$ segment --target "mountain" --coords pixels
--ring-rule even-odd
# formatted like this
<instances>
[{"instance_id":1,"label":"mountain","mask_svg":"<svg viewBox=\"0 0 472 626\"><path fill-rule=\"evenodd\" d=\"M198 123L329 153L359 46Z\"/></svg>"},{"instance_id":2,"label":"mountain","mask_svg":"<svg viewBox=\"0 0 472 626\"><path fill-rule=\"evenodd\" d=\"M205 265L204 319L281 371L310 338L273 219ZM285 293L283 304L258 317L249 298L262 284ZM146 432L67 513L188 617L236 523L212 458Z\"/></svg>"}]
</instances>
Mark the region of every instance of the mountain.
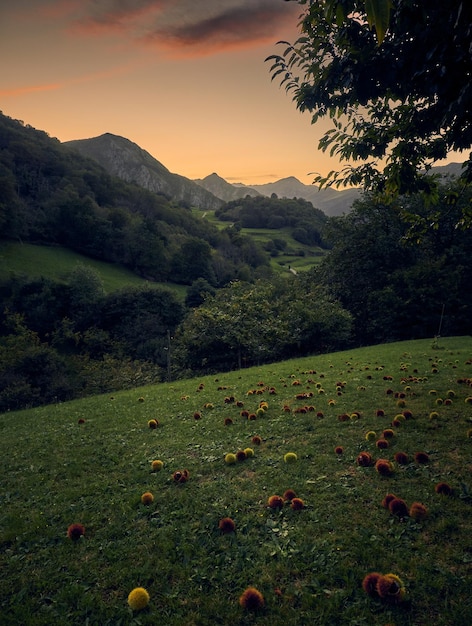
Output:
<instances>
[{"instance_id":1,"label":"mountain","mask_svg":"<svg viewBox=\"0 0 472 626\"><path fill-rule=\"evenodd\" d=\"M435 166L431 168L431 173L439 174L442 176L453 176L458 177L462 174L463 170L463 163L453 162L443 166Z\"/></svg>"},{"instance_id":2,"label":"mountain","mask_svg":"<svg viewBox=\"0 0 472 626\"><path fill-rule=\"evenodd\" d=\"M133 182L150 191L162 194L178 202L203 209L217 210L224 202L204 188L191 180L177 174L171 173L165 166L136 144L125 138L110 133L106 133L94 138L64 142L64 144L86 156L95 160L111 174L129 182Z\"/></svg>"},{"instance_id":3,"label":"mountain","mask_svg":"<svg viewBox=\"0 0 472 626\"><path fill-rule=\"evenodd\" d=\"M261 193L250 187L243 185L234 185L229 183L224 179L215 173L213 173L203 179L195 179L195 182L219 198L227 202L243 198L248 195L253 196L266 195Z\"/></svg>"},{"instance_id":4,"label":"mountain","mask_svg":"<svg viewBox=\"0 0 472 626\"><path fill-rule=\"evenodd\" d=\"M339 191L332 188L322 189L314 185L307 185L292 176L267 184L247 186L241 183L231 184L214 172L203 179L192 180L171 172L150 154L126 138L108 133L94 138L65 142L66 145L95 160L111 174L129 182L133 182L151 191L163 194L171 199L189 206L215 211L225 203L249 196L270 196L275 193L279 198L303 198L330 217L346 214L351 210L353 202L361 196L363 190L354 188ZM445 166L434 167L431 171L444 175L460 175L462 166L458 163L452 163Z\"/></svg>"},{"instance_id":5,"label":"mountain","mask_svg":"<svg viewBox=\"0 0 472 626\"><path fill-rule=\"evenodd\" d=\"M280 198L302 198L310 202L329 216L341 215L350 211L353 201L359 197L361 192L357 189L350 189L343 191L337 191L333 189L325 189L321 190L317 187L312 185L305 185L293 176L281 179L273 183L258 185L247 186L241 183L237 184L230 184L218 175L214 173L201 180L195 181L216 196L227 202L250 195L255 196L260 195L269 197L274 193Z\"/></svg>"},{"instance_id":6,"label":"mountain","mask_svg":"<svg viewBox=\"0 0 472 626\"><path fill-rule=\"evenodd\" d=\"M269 196L274 193L279 197L293 198L296 197L305 199L312 203L314 207L320 209L329 216L341 215L350 211L354 200L360 197L362 191L358 189L351 189L340 191L331 188L325 189L320 189L317 186L304 184L296 178L292 176L276 181L277 182L253 186L256 191Z\"/></svg>"},{"instance_id":7,"label":"mountain","mask_svg":"<svg viewBox=\"0 0 472 626\"><path fill-rule=\"evenodd\" d=\"M196 180L195 182L226 202L247 196L255 196L260 195L269 197L274 193L280 198L302 198L312 203L314 207L320 209L328 216L338 216L347 213L351 210L353 202L361 196L361 189L353 188L340 191L331 188L321 189L314 185L306 185L293 176L284 178L272 183L248 186L241 183L231 184L214 173L205 178ZM436 166L431 169L431 173L437 173L443 176L459 176L462 171L462 163L451 163L444 166Z\"/></svg>"}]
</instances>

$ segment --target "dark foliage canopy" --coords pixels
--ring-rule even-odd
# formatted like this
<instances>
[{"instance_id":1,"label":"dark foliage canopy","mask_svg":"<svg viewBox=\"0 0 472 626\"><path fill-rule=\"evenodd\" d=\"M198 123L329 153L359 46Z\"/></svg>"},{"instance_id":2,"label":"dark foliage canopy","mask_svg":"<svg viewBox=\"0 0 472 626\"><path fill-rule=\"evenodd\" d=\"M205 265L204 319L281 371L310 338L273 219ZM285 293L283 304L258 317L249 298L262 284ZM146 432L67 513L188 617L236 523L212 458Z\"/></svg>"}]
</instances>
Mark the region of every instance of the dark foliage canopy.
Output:
<instances>
[{"instance_id":1,"label":"dark foliage canopy","mask_svg":"<svg viewBox=\"0 0 472 626\"><path fill-rule=\"evenodd\" d=\"M464 0L316 0L297 0L303 7L300 23L301 35L295 43L279 42L286 47L282 54L269 57L272 62L271 72L291 94L299 110L313 112L313 122L329 115L333 125L320 140L320 148L351 164L337 172L332 172L326 177L318 176L316 182L326 185L362 185L368 189L386 191L393 195L420 191L431 195L436 189L435 181L424 174L433 163L446 157L449 152L468 150L472 144L472 3ZM464 172L464 179L472 180L472 157L469 156Z\"/></svg>"}]
</instances>

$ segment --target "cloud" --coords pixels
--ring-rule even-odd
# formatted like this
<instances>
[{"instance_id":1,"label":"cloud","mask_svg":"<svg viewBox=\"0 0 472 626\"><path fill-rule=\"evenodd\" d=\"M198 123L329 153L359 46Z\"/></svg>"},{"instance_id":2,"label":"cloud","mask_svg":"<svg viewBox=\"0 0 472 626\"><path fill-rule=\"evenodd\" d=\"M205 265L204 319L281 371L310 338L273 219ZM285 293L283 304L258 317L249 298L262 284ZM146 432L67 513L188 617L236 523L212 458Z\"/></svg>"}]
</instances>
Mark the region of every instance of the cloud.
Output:
<instances>
[{"instance_id":1,"label":"cloud","mask_svg":"<svg viewBox=\"0 0 472 626\"><path fill-rule=\"evenodd\" d=\"M300 9L298 3L281 0L199 0L175 0L171 3L167 0L100 0L100 2L83 3L83 14L72 22L71 27L74 32L81 35L118 34L138 43L161 49L176 56L201 55L213 54L228 49L245 48L275 40L280 33L292 31L297 22Z\"/></svg>"},{"instance_id":2,"label":"cloud","mask_svg":"<svg viewBox=\"0 0 472 626\"><path fill-rule=\"evenodd\" d=\"M13 98L40 92L44 92L66 88L70 86L78 85L108 78L114 76L129 73L132 69L136 67L136 63L131 62L123 65L113 67L104 71L90 73L56 83L33 85L27 85L20 87L14 87L0 90L0 97L8 97Z\"/></svg>"},{"instance_id":3,"label":"cloud","mask_svg":"<svg viewBox=\"0 0 472 626\"><path fill-rule=\"evenodd\" d=\"M42 92L60 89L62 85L59 83L52 83L50 84L36 85L32 85L20 87L17 87L0 90L0 97L17 97L33 93Z\"/></svg>"},{"instance_id":4,"label":"cloud","mask_svg":"<svg viewBox=\"0 0 472 626\"><path fill-rule=\"evenodd\" d=\"M98 2L89 2L86 6L83 2L83 14L72 22L70 30L77 34L93 35L105 33L119 33L135 39L150 20L154 20L166 4L166 0L102 0Z\"/></svg>"},{"instance_id":5,"label":"cloud","mask_svg":"<svg viewBox=\"0 0 472 626\"><path fill-rule=\"evenodd\" d=\"M273 0L257 1L238 2L228 7L219 3L216 8L213 2L202 3L214 6L217 10L190 14L185 20L175 20L162 25L158 24L144 38L145 42L170 50L180 55L191 54L210 54L229 49L245 48L267 42L275 39L277 33L284 24L288 26L288 17L294 18L293 8L282 2L277 3Z\"/></svg>"}]
</instances>

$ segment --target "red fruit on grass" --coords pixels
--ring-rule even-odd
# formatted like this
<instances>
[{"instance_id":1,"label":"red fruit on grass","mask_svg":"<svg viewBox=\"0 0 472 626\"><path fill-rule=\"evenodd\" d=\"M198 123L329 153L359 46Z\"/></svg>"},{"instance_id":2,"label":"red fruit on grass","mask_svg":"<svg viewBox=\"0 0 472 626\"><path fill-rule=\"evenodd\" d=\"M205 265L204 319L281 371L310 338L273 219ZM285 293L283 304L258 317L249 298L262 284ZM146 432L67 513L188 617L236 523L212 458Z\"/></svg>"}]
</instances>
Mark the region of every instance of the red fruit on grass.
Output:
<instances>
[{"instance_id":1,"label":"red fruit on grass","mask_svg":"<svg viewBox=\"0 0 472 626\"><path fill-rule=\"evenodd\" d=\"M67 530L67 536L71 539L75 541L81 538L85 533L85 528L82 524L76 523L74 523L69 526Z\"/></svg>"},{"instance_id":2,"label":"red fruit on grass","mask_svg":"<svg viewBox=\"0 0 472 626\"><path fill-rule=\"evenodd\" d=\"M452 495L453 491L452 487L447 483L445 482L440 482L435 485L435 492L441 495L448 495L446 496Z\"/></svg>"},{"instance_id":3,"label":"red fruit on grass","mask_svg":"<svg viewBox=\"0 0 472 626\"><path fill-rule=\"evenodd\" d=\"M364 577L362 584L363 589L368 595L373 596L378 596L377 585L378 581L382 574L375 572L371 572Z\"/></svg>"},{"instance_id":4,"label":"red fruit on grass","mask_svg":"<svg viewBox=\"0 0 472 626\"><path fill-rule=\"evenodd\" d=\"M283 508L284 502L283 498L278 495L273 495L269 497L268 502L268 506L273 509Z\"/></svg>"},{"instance_id":5,"label":"red fruit on grass","mask_svg":"<svg viewBox=\"0 0 472 626\"><path fill-rule=\"evenodd\" d=\"M409 511L406 503L403 499L399 498L395 498L390 501L388 506L389 510L392 514L402 518L408 517Z\"/></svg>"},{"instance_id":6,"label":"red fruit on grass","mask_svg":"<svg viewBox=\"0 0 472 626\"><path fill-rule=\"evenodd\" d=\"M235 523L231 518L227 517L220 519L218 526L221 532L227 534L225 533L230 533L235 531Z\"/></svg>"},{"instance_id":7,"label":"red fruit on grass","mask_svg":"<svg viewBox=\"0 0 472 626\"><path fill-rule=\"evenodd\" d=\"M359 454L357 458L357 463L359 466L366 467L373 465L373 461L372 457L369 452L364 451Z\"/></svg>"},{"instance_id":8,"label":"red fruit on grass","mask_svg":"<svg viewBox=\"0 0 472 626\"><path fill-rule=\"evenodd\" d=\"M257 589L253 587L248 587L239 598L239 603L245 610L255 611L263 607L265 603L263 595Z\"/></svg>"}]
</instances>

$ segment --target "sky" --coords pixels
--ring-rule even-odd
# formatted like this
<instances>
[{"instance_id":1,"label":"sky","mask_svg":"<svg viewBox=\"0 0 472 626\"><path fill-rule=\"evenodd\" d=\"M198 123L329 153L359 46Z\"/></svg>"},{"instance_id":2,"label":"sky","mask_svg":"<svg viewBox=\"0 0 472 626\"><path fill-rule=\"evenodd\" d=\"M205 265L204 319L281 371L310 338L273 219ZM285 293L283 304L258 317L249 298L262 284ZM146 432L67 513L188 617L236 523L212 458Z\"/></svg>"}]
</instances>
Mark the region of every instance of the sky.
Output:
<instances>
[{"instance_id":1,"label":"sky","mask_svg":"<svg viewBox=\"0 0 472 626\"><path fill-rule=\"evenodd\" d=\"M299 34L297 25L302 7L298 3L281 0L18 0L8 2L0 0L0 111L63 141L95 137L107 132L125 137L146 150L172 172L194 179L202 178L214 172L232 183L261 184L294 175L306 185L312 182L315 173L326 174L340 164L317 149L318 141L330 122L311 123L311 114L299 112L291 97L277 81L272 81L266 57L283 50L278 41L294 42Z\"/></svg>"}]
</instances>

